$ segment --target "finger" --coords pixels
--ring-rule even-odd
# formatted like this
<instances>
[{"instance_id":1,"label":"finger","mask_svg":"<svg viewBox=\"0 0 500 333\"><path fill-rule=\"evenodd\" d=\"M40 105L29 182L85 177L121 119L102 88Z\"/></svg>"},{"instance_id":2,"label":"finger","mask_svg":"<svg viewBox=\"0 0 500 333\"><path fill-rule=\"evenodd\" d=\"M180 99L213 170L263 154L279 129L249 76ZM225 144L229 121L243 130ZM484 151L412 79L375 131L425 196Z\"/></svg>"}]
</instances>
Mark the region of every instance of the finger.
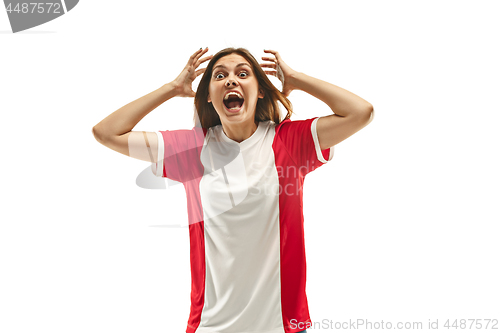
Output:
<instances>
[{"instance_id":1,"label":"finger","mask_svg":"<svg viewBox=\"0 0 500 333\"><path fill-rule=\"evenodd\" d=\"M205 72L206 68L203 68L199 69L195 71L195 75L196 77L200 75Z\"/></svg>"},{"instance_id":2,"label":"finger","mask_svg":"<svg viewBox=\"0 0 500 333\"><path fill-rule=\"evenodd\" d=\"M268 75L277 76L277 75L276 71L264 71L264 73Z\"/></svg>"},{"instance_id":3,"label":"finger","mask_svg":"<svg viewBox=\"0 0 500 333\"><path fill-rule=\"evenodd\" d=\"M201 52L198 52L195 57L194 56L193 63L197 64L196 63L200 58L201 56L207 52L208 52L208 47L206 48L201 50Z\"/></svg>"},{"instance_id":4,"label":"finger","mask_svg":"<svg viewBox=\"0 0 500 333\"><path fill-rule=\"evenodd\" d=\"M276 69L276 66L278 66L274 63L270 64L266 63L264 63L260 64L261 67L270 68Z\"/></svg>"},{"instance_id":5,"label":"finger","mask_svg":"<svg viewBox=\"0 0 500 333\"><path fill-rule=\"evenodd\" d=\"M196 67L197 67L204 62L205 62L213 58L213 55L212 55L199 59L196 63Z\"/></svg>"},{"instance_id":6,"label":"finger","mask_svg":"<svg viewBox=\"0 0 500 333\"><path fill-rule=\"evenodd\" d=\"M267 53L272 53L276 58L277 59L279 60L280 58L280 56L278 52L273 50L265 49L264 48L264 52Z\"/></svg>"},{"instance_id":7,"label":"finger","mask_svg":"<svg viewBox=\"0 0 500 333\"><path fill-rule=\"evenodd\" d=\"M190 61L194 59L201 51L202 53L202 48L200 48L200 49L195 52L195 53L191 55L190 60Z\"/></svg>"},{"instance_id":8,"label":"finger","mask_svg":"<svg viewBox=\"0 0 500 333\"><path fill-rule=\"evenodd\" d=\"M262 57L262 61L263 60L269 61L276 62L277 59L273 57Z\"/></svg>"},{"instance_id":9,"label":"finger","mask_svg":"<svg viewBox=\"0 0 500 333\"><path fill-rule=\"evenodd\" d=\"M208 51L208 48L203 49L201 48L193 54L189 59L188 64L188 66L190 66L196 63L196 62L202 55Z\"/></svg>"}]
</instances>

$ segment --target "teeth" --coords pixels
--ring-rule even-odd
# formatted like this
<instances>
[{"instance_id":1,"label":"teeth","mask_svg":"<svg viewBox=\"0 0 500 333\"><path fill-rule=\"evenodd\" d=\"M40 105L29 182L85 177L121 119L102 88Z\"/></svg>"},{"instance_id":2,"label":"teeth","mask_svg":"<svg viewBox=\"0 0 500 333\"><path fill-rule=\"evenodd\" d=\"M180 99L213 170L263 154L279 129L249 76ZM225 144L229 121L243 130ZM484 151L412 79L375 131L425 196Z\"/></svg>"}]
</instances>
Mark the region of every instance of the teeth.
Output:
<instances>
[{"instance_id":1,"label":"teeth","mask_svg":"<svg viewBox=\"0 0 500 333\"><path fill-rule=\"evenodd\" d=\"M242 95L238 94L240 93L234 92L230 92L226 94L224 98L224 100L227 100L228 99L230 95L235 95L239 97L241 99L243 99Z\"/></svg>"}]
</instances>

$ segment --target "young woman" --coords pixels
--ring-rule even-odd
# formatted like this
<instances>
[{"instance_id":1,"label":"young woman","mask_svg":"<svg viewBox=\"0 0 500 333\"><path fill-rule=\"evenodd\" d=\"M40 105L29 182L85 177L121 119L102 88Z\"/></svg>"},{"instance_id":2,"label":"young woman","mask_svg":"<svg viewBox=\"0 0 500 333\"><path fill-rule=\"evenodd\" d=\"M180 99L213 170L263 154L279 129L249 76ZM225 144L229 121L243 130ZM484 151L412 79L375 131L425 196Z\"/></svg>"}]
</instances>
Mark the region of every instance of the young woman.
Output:
<instances>
[{"instance_id":1,"label":"young woman","mask_svg":"<svg viewBox=\"0 0 500 333\"><path fill-rule=\"evenodd\" d=\"M311 326L306 295L306 265L303 226L302 191L305 175L333 158L333 147L367 125L373 117L373 106L361 98L339 87L291 69L276 51L263 50L272 56L261 57L265 62L261 64L245 49L227 48L212 56L201 57L208 52L208 47L194 53L179 76L171 82L112 113L93 128L94 137L104 145L123 154L152 163L152 170L155 175L183 182L187 195L191 260L191 308L186 333L251 333L301 333ZM175 96L195 97L195 127L191 130L141 132L131 131L142 118L162 103ZM326 103L335 114L291 122L292 107L287 97L295 88L304 91ZM282 83L282 92L273 86L267 75L276 76ZM192 82L203 73L196 94L192 89ZM281 117L279 103L283 105L288 114ZM198 67L208 61L206 69Z\"/></svg>"}]
</instances>

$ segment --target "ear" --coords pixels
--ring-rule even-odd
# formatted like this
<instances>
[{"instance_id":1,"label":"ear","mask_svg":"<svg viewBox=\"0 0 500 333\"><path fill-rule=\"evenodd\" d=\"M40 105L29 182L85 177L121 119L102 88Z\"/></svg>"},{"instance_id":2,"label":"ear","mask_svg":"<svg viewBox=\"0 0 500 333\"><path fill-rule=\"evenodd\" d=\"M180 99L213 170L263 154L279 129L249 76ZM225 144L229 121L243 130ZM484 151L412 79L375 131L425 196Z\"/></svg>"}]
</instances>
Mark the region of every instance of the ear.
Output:
<instances>
[{"instance_id":1,"label":"ear","mask_svg":"<svg viewBox=\"0 0 500 333\"><path fill-rule=\"evenodd\" d=\"M208 94L207 98L207 102L210 103L212 102L209 94Z\"/></svg>"},{"instance_id":2,"label":"ear","mask_svg":"<svg viewBox=\"0 0 500 333\"><path fill-rule=\"evenodd\" d=\"M260 89L259 90L258 98L262 98L260 99L264 98L265 95L264 90Z\"/></svg>"}]
</instances>

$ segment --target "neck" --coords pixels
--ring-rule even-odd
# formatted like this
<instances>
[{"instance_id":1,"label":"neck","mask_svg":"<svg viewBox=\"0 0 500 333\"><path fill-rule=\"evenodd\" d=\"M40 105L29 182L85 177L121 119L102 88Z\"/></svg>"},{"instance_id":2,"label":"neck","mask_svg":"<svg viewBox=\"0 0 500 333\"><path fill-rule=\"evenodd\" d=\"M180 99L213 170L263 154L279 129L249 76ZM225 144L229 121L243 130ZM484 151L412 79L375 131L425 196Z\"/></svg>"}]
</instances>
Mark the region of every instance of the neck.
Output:
<instances>
[{"instance_id":1,"label":"neck","mask_svg":"<svg viewBox=\"0 0 500 333\"><path fill-rule=\"evenodd\" d=\"M222 124L223 130L227 137L239 143L247 139L252 136L257 129L258 125L253 119L249 123L227 124Z\"/></svg>"}]
</instances>

